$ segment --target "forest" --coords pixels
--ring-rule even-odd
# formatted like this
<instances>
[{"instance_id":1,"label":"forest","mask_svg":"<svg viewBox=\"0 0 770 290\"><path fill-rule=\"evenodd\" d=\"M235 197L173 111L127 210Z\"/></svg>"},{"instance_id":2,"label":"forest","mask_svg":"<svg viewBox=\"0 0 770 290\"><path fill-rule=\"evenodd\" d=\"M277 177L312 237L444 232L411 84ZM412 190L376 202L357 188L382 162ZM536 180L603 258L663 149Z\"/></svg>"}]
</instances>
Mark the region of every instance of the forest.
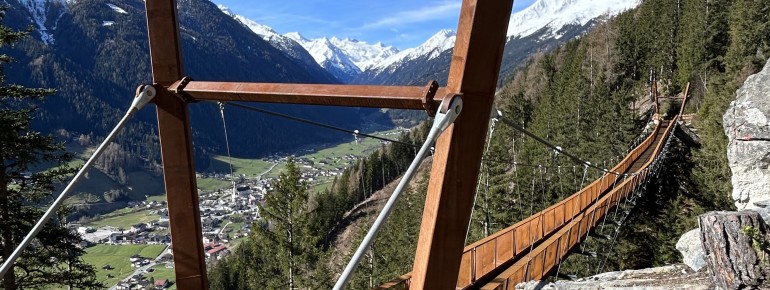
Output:
<instances>
[{"instance_id":1,"label":"forest","mask_svg":"<svg viewBox=\"0 0 770 290\"><path fill-rule=\"evenodd\" d=\"M693 147L675 139L658 178L647 186L643 196L618 225L597 230L599 235L617 236L611 240L588 237L581 246L581 250L597 252L598 256L573 255L559 268L562 273L588 277L602 271L643 268L675 263L682 260L674 245L682 233L697 226L696 216L707 211L732 209L730 174L726 154L727 141L722 128L722 117L736 90L748 76L758 71L770 55L770 0L646 0L635 9L602 21L589 33L549 53L538 53L507 77L499 91L496 105L509 120L595 164L611 167L643 134L643 129L649 121L651 104L648 100L652 78L662 96L680 95L688 82L691 86L685 114L694 114L692 126L700 136L700 146ZM300 182L286 185L294 194L280 193L266 201L264 222L252 226L257 232L230 257L211 266L209 276L211 289L257 289L290 285L302 289L329 288L344 266L332 262L336 256L350 256L330 246L346 213L401 173L414 155L412 149L392 144L375 153L337 179L333 188L325 192L309 192ZM601 172L581 166L503 124L490 123L489 145L485 151L467 244L506 227L572 193L590 181L601 176ZM357 272L349 289L371 288L411 270L426 187L426 178L422 178L399 203L398 207ZM402 140L419 144L424 126ZM369 226L360 226L354 239L361 240ZM288 212L273 214L280 208L293 209Z\"/></svg>"}]
</instances>

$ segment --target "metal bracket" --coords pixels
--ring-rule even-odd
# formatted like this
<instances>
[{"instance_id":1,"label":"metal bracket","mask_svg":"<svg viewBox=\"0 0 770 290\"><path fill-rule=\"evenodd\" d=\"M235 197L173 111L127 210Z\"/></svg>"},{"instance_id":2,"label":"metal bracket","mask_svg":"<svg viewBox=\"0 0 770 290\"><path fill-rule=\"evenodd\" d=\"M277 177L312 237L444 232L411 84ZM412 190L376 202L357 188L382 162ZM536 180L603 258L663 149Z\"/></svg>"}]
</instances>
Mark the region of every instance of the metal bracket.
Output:
<instances>
[{"instance_id":1,"label":"metal bracket","mask_svg":"<svg viewBox=\"0 0 770 290\"><path fill-rule=\"evenodd\" d=\"M445 130L449 125L453 123L462 110L463 102L460 94L449 94L442 99L441 107L437 113L431 130L432 132L434 128L439 128L435 137L437 138L439 134Z\"/></svg>"},{"instance_id":2,"label":"metal bracket","mask_svg":"<svg viewBox=\"0 0 770 290\"><path fill-rule=\"evenodd\" d=\"M194 103L199 101L196 100L188 94L184 92L184 88L192 81L192 77L186 76L180 80L168 87L168 90L172 92L186 103Z\"/></svg>"},{"instance_id":3,"label":"metal bracket","mask_svg":"<svg viewBox=\"0 0 770 290\"><path fill-rule=\"evenodd\" d=\"M430 117L434 117L436 113L437 108L434 101L435 94L436 94L439 87L438 82L432 79L426 86L424 93L424 97L422 103L423 108L425 109L427 113Z\"/></svg>"},{"instance_id":4,"label":"metal bracket","mask_svg":"<svg viewBox=\"0 0 770 290\"><path fill-rule=\"evenodd\" d=\"M130 111L138 111L142 108L154 98L157 92L155 87L152 85L142 85L137 88L136 94L130 108Z\"/></svg>"}]
</instances>

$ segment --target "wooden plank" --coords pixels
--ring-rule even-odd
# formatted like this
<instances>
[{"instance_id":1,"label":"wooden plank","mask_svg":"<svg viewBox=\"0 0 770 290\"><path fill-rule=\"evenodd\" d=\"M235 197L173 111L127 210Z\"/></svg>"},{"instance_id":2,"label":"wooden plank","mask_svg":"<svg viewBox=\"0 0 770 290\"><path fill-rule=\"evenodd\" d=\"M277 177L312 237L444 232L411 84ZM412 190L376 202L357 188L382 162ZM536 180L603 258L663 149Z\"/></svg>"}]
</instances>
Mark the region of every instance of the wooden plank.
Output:
<instances>
[{"instance_id":1,"label":"wooden plank","mask_svg":"<svg viewBox=\"0 0 770 290\"><path fill-rule=\"evenodd\" d=\"M157 107L159 134L165 186L168 204L171 238L173 243L176 283L179 289L203 290L208 288L198 200L189 116L187 104L166 90L160 88L154 101ZM146 1L146 11L153 80L156 84L167 85L179 80L183 75L183 66L180 49L176 8L176 0L157 0L155 1Z\"/></svg>"},{"instance_id":2,"label":"wooden plank","mask_svg":"<svg viewBox=\"0 0 770 290\"><path fill-rule=\"evenodd\" d=\"M494 242L490 242L483 245L477 248L476 252L475 277L480 277L493 270L496 266L495 260L496 256L496 248Z\"/></svg>"},{"instance_id":3,"label":"wooden plank","mask_svg":"<svg viewBox=\"0 0 770 290\"><path fill-rule=\"evenodd\" d=\"M460 287L467 285L474 281L473 268L472 269L473 254L475 253L475 250L464 252L461 258L461 263L459 272L458 277L457 286Z\"/></svg>"},{"instance_id":4,"label":"wooden plank","mask_svg":"<svg viewBox=\"0 0 770 290\"><path fill-rule=\"evenodd\" d=\"M513 258L513 252L514 248L513 243L513 232L510 231L505 234L501 235L497 240L496 261L496 265L499 265L508 260Z\"/></svg>"},{"instance_id":5,"label":"wooden plank","mask_svg":"<svg viewBox=\"0 0 770 290\"><path fill-rule=\"evenodd\" d=\"M457 276L471 212L482 152L502 58L508 23L511 13L513 1L473 0L464 0L461 7L458 29L447 86L449 91L463 94L464 108L457 120L441 136L437 142L428 190L413 268L412 289L454 289L457 284Z\"/></svg>"},{"instance_id":6,"label":"wooden plank","mask_svg":"<svg viewBox=\"0 0 770 290\"><path fill-rule=\"evenodd\" d=\"M518 227L514 229L514 233L515 255L519 255L524 251L529 249L529 246L532 239L530 236L529 223L525 224L522 224Z\"/></svg>"}]
</instances>

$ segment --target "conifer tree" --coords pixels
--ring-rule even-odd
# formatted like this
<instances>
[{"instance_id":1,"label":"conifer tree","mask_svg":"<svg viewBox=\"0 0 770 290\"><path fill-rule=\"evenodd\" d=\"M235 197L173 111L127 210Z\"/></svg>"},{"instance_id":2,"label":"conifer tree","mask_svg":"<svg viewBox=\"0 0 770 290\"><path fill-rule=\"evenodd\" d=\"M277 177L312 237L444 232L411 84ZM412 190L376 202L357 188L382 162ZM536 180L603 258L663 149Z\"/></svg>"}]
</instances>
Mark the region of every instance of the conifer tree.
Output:
<instances>
[{"instance_id":1,"label":"conifer tree","mask_svg":"<svg viewBox=\"0 0 770 290\"><path fill-rule=\"evenodd\" d=\"M53 138L34 131L31 127L35 104L55 91L48 89L34 89L6 83L6 79L0 67L0 209L0 262L4 262L30 231L32 227L43 214L46 202L50 198L56 183L67 180L74 170L66 166L71 156L63 151L64 147ZM65 227L63 220L66 213L61 211L59 221L48 223L33 241L2 279L1 285L4 290L27 289L44 289L70 286L81 289L99 289L103 287L96 279L94 267L85 263L80 258L85 252L75 245L83 240L78 234ZM8 46L26 36L27 32L15 31L4 25L0 25L0 47ZM31 173L32 167L53 166L49 171ZM0 58L0 64L6 64L12 60L10 56L2 54ZM0 22L5 14L5 8L0 8Z\"/></svg>"}]
</instances>

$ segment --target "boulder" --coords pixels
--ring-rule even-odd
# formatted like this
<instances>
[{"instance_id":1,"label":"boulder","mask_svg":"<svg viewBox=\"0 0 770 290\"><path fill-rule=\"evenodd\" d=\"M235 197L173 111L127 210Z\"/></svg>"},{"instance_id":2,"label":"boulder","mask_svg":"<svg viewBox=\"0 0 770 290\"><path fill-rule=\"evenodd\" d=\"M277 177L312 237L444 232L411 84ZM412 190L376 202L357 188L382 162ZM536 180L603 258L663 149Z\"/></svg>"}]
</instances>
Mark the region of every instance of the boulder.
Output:
<instances>
[{"instance_id":1,"label":"boulder","mask_svg":"<svg viewBox=\"0 0 770 290\"><path fill-rule=\"evenodd\" d=\"M704 252L700 236L700 229L696 228L688 232L681 236L676 245L677 250L683 255L683 263L693 270L698 271L705 266Z\"/></svg>"},{"instance_id":2,"label":"boulder","mask_svg":"<svg viewBox=\"0 0 770 290\"><path fill-rule=\"evenodd\" d=\"M687 266L679 264L646 269L621 271L604 273L595 276L578 279L574 281L560 280L554 282L536 281L532 281L516 285L514 289L521 290L631 290L668 290L672 289L693 290L710 290L715 288L706 271L694 272L689 270Z\"/></svg>"},{"instance_id":3,"label":"boulder","mask_svg":"<svg viewBox=\"0 0 770 290\"><path fill-rule=\"evenodd\" d=\"M733 101L723 117L723 126L729 141L727 151L728 160L732 172L733 198L738 209L757 209L768 205L770 198L770 149L770 123L768 119L770 115L770 62L768 62L762 71L747 78L743 85L737 92L737 99Z\"/></svg>"}]
</instances>

